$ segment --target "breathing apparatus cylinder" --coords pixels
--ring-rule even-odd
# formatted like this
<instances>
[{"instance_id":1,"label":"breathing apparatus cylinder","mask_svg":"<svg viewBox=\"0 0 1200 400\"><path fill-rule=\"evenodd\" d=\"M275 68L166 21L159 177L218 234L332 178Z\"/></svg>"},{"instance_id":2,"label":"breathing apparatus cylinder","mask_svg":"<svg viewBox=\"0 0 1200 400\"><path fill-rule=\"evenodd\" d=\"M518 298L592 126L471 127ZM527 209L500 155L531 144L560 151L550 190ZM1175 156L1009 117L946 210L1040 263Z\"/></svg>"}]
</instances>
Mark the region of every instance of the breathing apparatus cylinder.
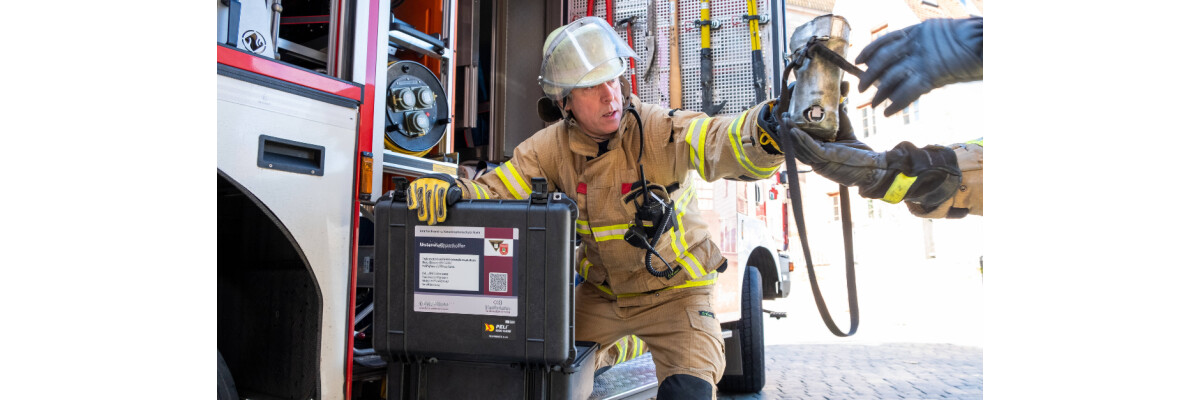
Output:
<instances>
[{"instance_id":1,"label":"breathing apparatus cylinder","mask_svg":"<svg viewBox=\"0 0 1200 400\"><path fill-rule=\"evenodd\" d=\"M820 44L844 58L847 50L850 27L845 18L830 13L815 18L796 29L790 39L789 50L794 57L807 57L795 71L795 80L788 110L795 124L815 138L831 142L835 140L838 129L840 92L843 70L830 60L812 54L807 48L814 44Z\"/></svg>"}]
</instances>

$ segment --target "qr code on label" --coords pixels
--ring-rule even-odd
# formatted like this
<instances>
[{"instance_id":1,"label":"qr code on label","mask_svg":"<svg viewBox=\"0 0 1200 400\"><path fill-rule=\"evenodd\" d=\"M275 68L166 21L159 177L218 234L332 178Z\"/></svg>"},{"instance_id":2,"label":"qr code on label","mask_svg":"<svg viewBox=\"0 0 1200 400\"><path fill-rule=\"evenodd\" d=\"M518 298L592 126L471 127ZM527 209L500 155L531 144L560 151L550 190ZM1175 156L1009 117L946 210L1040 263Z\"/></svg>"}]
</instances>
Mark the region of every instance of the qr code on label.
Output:
<instances>
[{"instance_id":1,"label":"qr code on label","mask_svg":"<svg viewBox=\"0 0 1200 400\"><path fill-rule=\"evenodd\" d=\"M489 292L508 292L508 273L489 273Z\"/></svg>"}]
</instances>

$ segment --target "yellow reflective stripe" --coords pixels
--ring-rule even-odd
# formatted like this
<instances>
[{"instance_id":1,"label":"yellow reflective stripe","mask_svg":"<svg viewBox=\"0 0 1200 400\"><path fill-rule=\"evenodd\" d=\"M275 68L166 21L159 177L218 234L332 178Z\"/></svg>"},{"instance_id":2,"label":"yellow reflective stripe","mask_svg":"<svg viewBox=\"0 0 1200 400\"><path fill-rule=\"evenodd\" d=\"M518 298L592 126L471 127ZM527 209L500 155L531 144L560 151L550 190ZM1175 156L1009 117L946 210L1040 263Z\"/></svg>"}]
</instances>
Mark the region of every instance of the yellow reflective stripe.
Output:
<instances>
[{"instance_id":1,"label":"yellow reflective stripe","mask_svg":"<svg viewBox=\"0 0 1200 400\"><path fill-rule=\"evenodd\" d=\"M582 274L581 272L582 277L586 280L588 278L589 274L590 268L592 265L586 258L582 258L581 263L582 269L581 267Z\"/></svg>"},{"instance_id":2,"label":"yellow reflective stripe","mask_svg":"<svg viewBox=\"0 0 1200 400\"><path fill-rule=\"evenodd\" d=\"M477 199L481 197L480 195L478 186L473 182L470 182L469 189L471 193L471 197Z\"/></svg>"},{"instance_id":3,"label":"yellow reflective stripe","mask_svg":"<svg viewBox=\"0 0 1200 400\"><path fill-rule=\"evenodd\" d=\"M615 225L592 228L592 232L593 236L597 242L618 239L623 239L625 233L631 224L621 224L619 225Z\"/></svg>"},{"instance_id":4,"label":"yellow reflective stripe","mask_svg":"<svg viewBox=\"0 0 1200 400\"><path fill-rule=\"evenodd\" d=\"M617 295L614 294L612 290L605 285L593 283L593 286L604 293L615 296L619 298L627 298L640 296L668 290L704 286L712 285L716 283L718 274L714 273L711 273L705 276L711 276L711 278L700 280L689 280L682 284L668 287L647 293L628 293Z\"/></svg>"},{"instance_id":5,"label":"yellow reflective stripe","mask_svg":"<svg viewBox=\"0 0 1200 400\"><path fill-rule=\"evenodd\" d=\"M576 220L576 229L577 233L584 234L592 234L588 221L582 220Z\"/></svg>"},{"instance_id":6,"label":"yellow reflective stripe","mask_svg":"<svg viewBox=\"0 0 1200 400\"><path fill-rule=\"evenodd\" d=\"M669 289L677 289L693 287L706 286L715 284L717 280L717 275L712 273L713 277L706 280L694 280L688 281L683 284L666 288Z\"/></svg>"},{"instance_id":7,"label":"yellow reflective stripe","mask_svg":"<svg viewBox=\"0 0 1200 400\"><path fill-rule=\"evenodd\" d=\"M688 126L686 135L685 136L685 141L689 147L689 159L694 168L695 168L699 171L703 171L702 158L700 163L697 162L698 156L693 137L695 132L694 128L700 120L694 118ZM699 173L703 176L703 172Z\"/></svg>"},{"instance_id":8,"label":"yellow reflective stripe","mask_svg":"<svg viewBox=\"0 0 1200 400\"><path fill-rule=\"evenodd\" d=\"M617 345L619 352L619 356L616 363L620 363L625 361L626 356L626 352L627 340L620 340Z\"/></svg>"},{"instance_id":9,"label":"yellow reflective stripe","mask_svg":"<svg viewBox=\"0 0 1200 400\"><path fill-rule=\"evenodd\" d=\"M761 168L754 164L746 154L740 139L740 133L747 115L749 111L744 111L735 123L730 125L728 130L728 134L732 148L734 149L737 160L743 169L755 177L762 179L769 178L772 173L774 173L775 168Z\"/></svg>"},{"instance_id":10,"label":"yellow reflective stripe","mask_svg":"<svg viewBox=\"0 0 1200 400\"><path fill-rule=\"evenodd\" d=\"M899 172L886 192L882 200L888 203L895 204L901 201L907 193L910 188L915 181L917 177L911 177Z\"/></svg>"},{"instance_id":11,"label":"yellow reflective stripe","mask_svg":"<svg viewBox=\"0 0 1200 400\"><path fill-rule=\"evenodd\" d=\"M472 182L476 187L483 199L490 199L490 194L487 189Z\"/></svg>"},{"instance_id":12,"label":"yellow reflective stripe","mask_svg":"<svg viewBox=\"0 0 1200 400\"><path fill-rule=\"evenodd\" d=\"M518 199L526 199L531 191L520 175L510 161L506 161L498 170L498 175L506 187L513 196ZM515 181L517 185L512 184Z\"/></svg>"},{"instance_id":13,"label":"yellow reflective stripe","mask_svg":"<svg viewBox=\"0 0 1200 400\"><path fill-rule=\"evenodd\" d=\"M704 171L705 153L705 145L707 134L707 130L713 118L695 119L689 124L688 133L685 138L689 146L691 162L702 177L706 176Z\"/></svg>"},{"instance_id":14,"label":"yellow reflective stripe","mask_svg":"<svg viewBox=\"0 0 1200 400\"><path fill-rule=\"evenodd\" d=\"M676 245L676 242L683 242L683 236L682 232L677 236L673 227L669 232L671 239L670 243L676 257L676 261L683 265L690 278L695 279L704 275L700 272L704 269L697 264L690 263L687 259L695 260L687 250L686 244L683 248L686 249L681 253L680 247Z\"/></svg>"},{"instance_id":15,"label":"yellow reflective stripe","mask_svg":"<svg viewBox=\"0 0 1200 400\"><path fill-rule=\"evenodd\" d=\"M983 145L983 138L978 138L980 139L972 140L965 143L967 144L975 144L982 147Z\"/></svg>"},{"instance_id":16,"label":"yellow reflective stripe","mask_svg":"<svg viewBox=\"0 0 1200 400\"><path fill-rule=\"evenodd\" d=\"M476 183L468 181L470 190L472 194L472 199L489 199L490 197L485 189Z\"/></svg>"},{"instance_id":17,"label":"yellow reflective stripe","mask_svg":"<svg viewBox=\"0 0 1200 400\"><path fill-rule=\"evenodd\" d=\"M593 283L593 286L605 293L610 295L614 295L614 293L607 286L600 284Z\"/></svg>"},{"instance_id":18,"label":"yellow reflective stripe","mask_svg":"<svg viewBox=\"0 0 1200 400\"><path fill-rule=\"evenodd\" d=\"M675 227L670 231L671 241L670 243L676 256L676 260L686 268L691 278L694 279L708 274L702 265L689 250L685 237L686 233L682 219L684 214L686 214L687 206L694 197L696 192L694 186L689 185L685 190L683 195L680 199L678 207L679 211L676 215L676 226L678 229L678 235ZM679 246L675 245L678 241Z\"/></svg>"},{"instance_id":19,"label":"yellow reflective stripe","mask_svg":"<svg viewBox=\"0 0 1200 400\"><path fill-rule=\"evenodd\" d=\"M698 155L701 167L699 171L703 178L704 174L703 166L705 159L705 149L707 134L707 129L713 118L705 118L703 122L696 134L699 136L699 140Z\"/></svg>"}]
</instances>

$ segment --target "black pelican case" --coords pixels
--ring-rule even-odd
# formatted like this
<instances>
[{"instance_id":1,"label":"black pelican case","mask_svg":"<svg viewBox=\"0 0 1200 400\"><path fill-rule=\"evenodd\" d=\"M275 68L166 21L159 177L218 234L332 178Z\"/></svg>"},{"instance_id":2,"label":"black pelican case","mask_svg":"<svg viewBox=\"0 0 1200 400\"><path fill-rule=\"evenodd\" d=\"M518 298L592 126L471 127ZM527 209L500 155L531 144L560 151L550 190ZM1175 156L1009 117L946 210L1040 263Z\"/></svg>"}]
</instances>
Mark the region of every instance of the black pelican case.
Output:
<instances>
[{"instance_id":1,"label":"black pelican case","mask_svg":"<svg viewBox=\"0 0 1200 400\"><path fill-rule=\"evenodd\" d=\"M373 344L376 351L391 361L414 364L444 361L510 364L557 369L575 369L577 352L574 340L574 226L578 211L574 201L561 193L547 193L544 179L534 178L532 197L524 200L463 200L450 207L445 222L432 226L417 220L416 211L407 209L404 189L396 190L394 196L383 196L375 207L375 306Z\"/></svg>"}]
</instances>

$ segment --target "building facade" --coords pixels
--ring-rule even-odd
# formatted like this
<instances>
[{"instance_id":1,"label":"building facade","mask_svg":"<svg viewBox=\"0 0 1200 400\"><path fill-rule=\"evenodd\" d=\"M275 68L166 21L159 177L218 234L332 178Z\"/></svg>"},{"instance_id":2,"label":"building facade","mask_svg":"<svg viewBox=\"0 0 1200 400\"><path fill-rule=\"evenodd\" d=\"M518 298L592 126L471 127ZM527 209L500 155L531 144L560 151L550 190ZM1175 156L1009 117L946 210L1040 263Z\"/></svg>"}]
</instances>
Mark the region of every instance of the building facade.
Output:
<instances>
[{"instance_id":1,"label":"building facade","mask_svg":"<svg viewBox=\"0 0 1200 400\"><path fill-rule=\"evenodd\" d=\"M802 198L815 265L843 265L840 209L847 206L851 208L856 248L856 261L863 262L917 261L936 258L956 262L980 261L983 253L983 218L974 215L960 220L935 220L915 218L903 204L890 204L857 196L857 189L851 188L850 205L841 204L836 183L810 173L801 175ZM857 90L858 81L853 75L844 74L852 89L847 98L852 125L859 139L878 151L888 150L904 140L919 146L963 142L983 137L985 81L957 84L933 90L902 111L885 118L882 114L888 103L870 107L875 91L873 86L861 94ZM931 18L963 18L982 15L982 0L801 1L787 0L787 16L788 36L797 27L817 16L831 13L845 17L851 26L850 43L847 58L852 62L867 44L886 33L902 29ZM799 246L792 249L793 260L803 261Z\"/></svg>"}]
</instances>

